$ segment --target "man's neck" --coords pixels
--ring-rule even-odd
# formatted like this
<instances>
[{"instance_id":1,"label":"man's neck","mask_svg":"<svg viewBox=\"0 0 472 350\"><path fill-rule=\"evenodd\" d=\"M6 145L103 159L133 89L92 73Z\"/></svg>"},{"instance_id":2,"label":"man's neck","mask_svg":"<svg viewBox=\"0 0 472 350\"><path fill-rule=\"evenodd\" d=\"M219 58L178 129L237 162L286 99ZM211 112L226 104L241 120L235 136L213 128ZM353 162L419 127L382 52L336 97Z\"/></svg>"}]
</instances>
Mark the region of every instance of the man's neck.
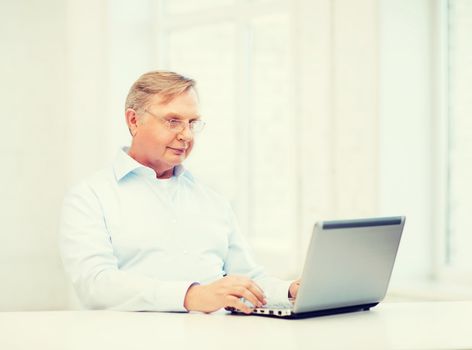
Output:
<instances>
[{"instance_id":1,"label":"man's neck","mask_svg":"<svg viewBox=\"0 0 472 350\"><path fill-rule=\"evenodd\" d=\"M143 159L142 159L130 148L128 152L128 155L141 164L145 166L154 170L156 174L156 178L161 179L166 179L171 178L174 174L174 167L165 167L152 164Z\"/></svg>"},{"instance_id":2,"label":"man's neck","mask_svg":"<svg viewBox=\"0 0 472 350\"><path fill-rule=\"evenodd\" d=\"M156 173L156 178L161 179L167 179L172 177L174 173L174 168L173 168L159 172L159 170L153 168L153 169Z\"/></svg>"}]
</instances>

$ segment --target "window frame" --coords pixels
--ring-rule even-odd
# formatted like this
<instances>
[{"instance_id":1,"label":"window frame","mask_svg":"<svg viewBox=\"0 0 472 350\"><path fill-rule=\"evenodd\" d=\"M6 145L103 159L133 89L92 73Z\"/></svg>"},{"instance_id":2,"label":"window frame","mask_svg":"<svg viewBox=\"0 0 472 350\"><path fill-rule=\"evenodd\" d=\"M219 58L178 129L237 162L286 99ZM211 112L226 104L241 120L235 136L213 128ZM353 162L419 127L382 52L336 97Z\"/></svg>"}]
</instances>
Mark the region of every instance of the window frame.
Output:
<instances>
[{"instance_id":1,"label":"window frame","mask_svg":"<svg viewBox=\"0 0 472 350\"><path fill-rule=\"evenodd\" d=\"M450 107L449 46L450 24L449 12L450 0L435 0L435 7L433 32L435 44L435 63L434 67L436 76L435 93L435 99L433 103L434 118L433 153L436 157L432 174L434 175L433 188L435 203L433 207L435 248L433 262L433 275L440 284L449 284L461 287L468 287L472 286L471 270L451 265L450 257L451 251L450 232L450 162L449 157L451 125L450 126L451 111Z\"/></svg>"}]
</instances>

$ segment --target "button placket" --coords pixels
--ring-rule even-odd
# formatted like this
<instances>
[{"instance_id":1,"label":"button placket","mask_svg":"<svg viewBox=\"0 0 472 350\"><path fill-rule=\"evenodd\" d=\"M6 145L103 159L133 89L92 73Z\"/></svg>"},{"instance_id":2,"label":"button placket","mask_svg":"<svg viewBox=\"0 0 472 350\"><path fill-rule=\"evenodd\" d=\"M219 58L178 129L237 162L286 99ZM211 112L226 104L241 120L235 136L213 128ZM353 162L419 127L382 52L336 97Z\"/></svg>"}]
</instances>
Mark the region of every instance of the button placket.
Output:
<instances>
[{"instance_id":1,"label":"button placket","mask_svg":"<svg viewBox=\"0 0 472 350\"><path fill-rule=\"evenodd\" d=\"M181 223L180 217L177 213L181 212L183 208L177 208L179 201L179 181L173 184L174 188L169 188L168 184L159 183L155 178L149 184L153 192L167 213L169 228L169 233L172 237L171 238L175 245L174 249L181 252L181 254L186 255L190 252L179 229Z\"/></svg>"}]
</instances>

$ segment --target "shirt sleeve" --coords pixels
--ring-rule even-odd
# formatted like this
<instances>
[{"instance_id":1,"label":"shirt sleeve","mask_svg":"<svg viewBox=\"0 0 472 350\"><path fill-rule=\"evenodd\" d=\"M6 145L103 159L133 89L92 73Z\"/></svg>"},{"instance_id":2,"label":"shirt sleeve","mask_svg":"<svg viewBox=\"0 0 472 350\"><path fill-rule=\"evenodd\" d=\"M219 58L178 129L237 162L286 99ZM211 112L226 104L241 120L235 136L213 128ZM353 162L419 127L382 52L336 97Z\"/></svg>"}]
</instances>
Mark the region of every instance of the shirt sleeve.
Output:
<instances>
[{"instance_id":1,"label":"shirt sleeve","mask_svg":"<svg viewBox=\"0 0 472 350\"><path fill-rule=\"evenodd\" d=\"M128 311L187 311L183 306L186 292L195 281L161 281L137 273L120 270L106 226L99 201L92 189L86 183L72 189L66 196L64 200L60 226L59 248L65 269L71 280L81 303L87 308L98 309L108 309Z\"/></svg>"},{"instance_id":2,"label":"shirt sleeve","mask_svg":"<svg viewBox=\"0 0 472 350\"><path fill-rule=\"evenodd\" d=\"M252 255L248 244L241 232L236 218L232 209L228 208L228 219L230 228L229 247L228 254L226 259L224 269L227 274L237 274L246 276L254 280L263 290L269 303L288 302L288 293L291 282L273 277L267 275L262 267L255 262Z\"/></svg>"}]
</instances>

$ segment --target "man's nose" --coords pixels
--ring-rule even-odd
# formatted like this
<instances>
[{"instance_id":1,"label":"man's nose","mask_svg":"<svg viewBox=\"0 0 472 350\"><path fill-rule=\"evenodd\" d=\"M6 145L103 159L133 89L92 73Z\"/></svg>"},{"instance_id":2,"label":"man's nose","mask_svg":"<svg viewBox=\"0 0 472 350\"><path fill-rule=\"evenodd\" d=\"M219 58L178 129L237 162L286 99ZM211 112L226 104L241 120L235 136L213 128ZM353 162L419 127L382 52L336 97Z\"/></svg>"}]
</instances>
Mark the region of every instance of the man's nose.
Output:
<instances>
[{"instance_id":1,"label":"man's nose","mask_svg":"<svg viewBox=\"0 0 472 350\"><path fill-rule=\"evenodd\" d=\"M185 126L183 130L179 133L180 139L187 141L191 141L192 140L194 136L192 130L191 132L190 126L189 124L185 124Z\"/></svg>"}]
</instances>

